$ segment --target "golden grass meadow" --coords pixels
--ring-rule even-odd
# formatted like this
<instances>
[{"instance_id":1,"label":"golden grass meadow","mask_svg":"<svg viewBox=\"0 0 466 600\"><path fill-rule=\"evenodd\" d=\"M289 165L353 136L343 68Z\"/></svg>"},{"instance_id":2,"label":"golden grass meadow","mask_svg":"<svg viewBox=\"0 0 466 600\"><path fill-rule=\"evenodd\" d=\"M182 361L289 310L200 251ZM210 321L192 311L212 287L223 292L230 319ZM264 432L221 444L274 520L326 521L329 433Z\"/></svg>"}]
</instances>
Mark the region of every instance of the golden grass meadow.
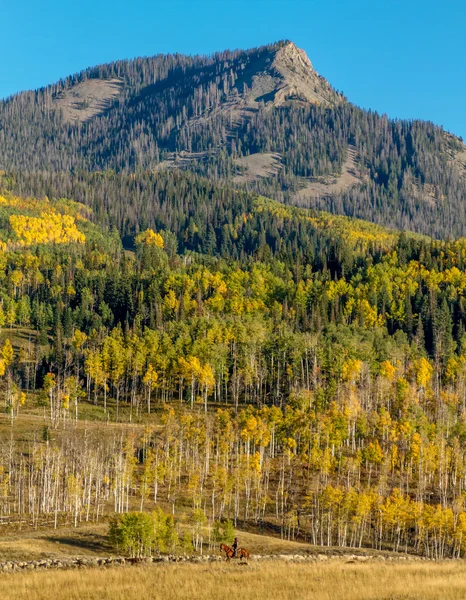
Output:
<instances>
[{"instance_id":1,"label":"golden grass meadow","mask_svg":"<svg viewBox=\"0 0 466 600\"><path fill-rule=\"evenodd\" d=\"M222 598L246 598L250 600L282 599L343 600L463 600L466 596L466 570L462 562L388 564L374 563L357 564L333 561L325 564L290 564L278 561L265 561L246 565L214 563L210 564L176 564L106 569L32 572L16 574L5 574L0 576L0 598L7 600L107 600L184 600L188 599L211 600Z\"/></svg>"}]
</instances>

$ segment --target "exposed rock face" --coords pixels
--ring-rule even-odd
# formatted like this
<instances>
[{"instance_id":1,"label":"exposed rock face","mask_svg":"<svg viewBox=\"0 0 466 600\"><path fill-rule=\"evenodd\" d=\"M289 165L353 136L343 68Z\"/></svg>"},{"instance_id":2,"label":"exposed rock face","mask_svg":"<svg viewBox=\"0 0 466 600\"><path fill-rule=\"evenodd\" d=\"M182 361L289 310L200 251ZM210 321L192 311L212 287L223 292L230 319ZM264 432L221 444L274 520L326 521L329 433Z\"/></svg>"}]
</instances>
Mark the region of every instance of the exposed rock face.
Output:
<instances>
[{"instance_id":1,"label":"exposed rock face","mask_svg":"<svg viewBox=\"0 0 466 600\"><path fill-rule=\"evenodd\" d=\"M325 79L317 73L304 50L300 49L292 42L288 42L277 49L271 49L268 57L264 60L258 60L252 63L249 68L255 72L252 78L253 83L251 88L238 98L238 102L251 108L257 108L261 101L267 106L281 106L289 102L309 103L330 106L334 106L345 101L344 97L335 91Z\"/></svg>"},{"instance_id":2,"label":"exposed rock face","mask_svg":"<svg viewBox=\"0 0 466 600\"><path fill-rule=\"evenodd\" d=\"M315 104L320 104L332 106L344 101L344 97L336 92L325 79L316 72L304 50L297 48L295 44L289 42L278 50L273 61L272 66L282 79L282 83L278 85L274 101L275 106L282 104L289 99L305 101Z\"/></svg>"}]
</instances>

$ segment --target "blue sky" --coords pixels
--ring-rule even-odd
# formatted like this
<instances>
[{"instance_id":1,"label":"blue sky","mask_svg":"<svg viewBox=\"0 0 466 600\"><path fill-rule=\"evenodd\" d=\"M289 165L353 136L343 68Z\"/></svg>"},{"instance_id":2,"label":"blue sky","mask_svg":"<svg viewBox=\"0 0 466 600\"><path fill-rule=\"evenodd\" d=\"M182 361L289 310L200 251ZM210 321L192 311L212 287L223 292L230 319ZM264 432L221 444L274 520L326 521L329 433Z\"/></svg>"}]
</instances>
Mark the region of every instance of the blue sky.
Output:
<instances>
[{"instance_id":1,"label":"blue sky","mask_svg":"<svg viewBox=\"0 0 466 600\"><path fill-rule=\"evenodd\" d=\"M292 40L307 52L315 68L354 103L395 117L431 120L466 139L466 0L255 0L0 0L0 98L24 89L34 89L89 66L117 59L168 52L209 53L227 48L247 48L286 38Z\"/></svg>"}]
</instances>

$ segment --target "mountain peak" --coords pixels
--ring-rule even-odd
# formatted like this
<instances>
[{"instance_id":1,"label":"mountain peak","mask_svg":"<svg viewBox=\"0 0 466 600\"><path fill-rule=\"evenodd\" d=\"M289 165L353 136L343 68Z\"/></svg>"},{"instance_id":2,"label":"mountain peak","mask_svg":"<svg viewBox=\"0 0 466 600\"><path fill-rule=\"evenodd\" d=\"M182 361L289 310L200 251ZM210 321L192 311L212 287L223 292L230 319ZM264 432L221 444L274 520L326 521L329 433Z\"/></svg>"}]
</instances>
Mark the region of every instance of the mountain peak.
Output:
<instances>
[{"instance_id":1,"label":"mountain peak","mask_svg":"<svg viewBox=\"0 0 466 600\"><path fill-rule=\"evenodd\" d=\"M344 101L344 97L333 89L325 79L317 73L305 51L299 48L291 41L288 40L279 44L272 61L271 68L274 76L280 80L276 82L276 92L273 103L275 106L279 106L291 100L327 106L334 106Z\"/></svg>"},{"instance_id":2,"label":"mountain peak","mask_svg":"<svg viewBox=\"0 0 466 600\"><path fill-rule=\"evenodd\" d=\"M297 47L295 43L288 40L281 44L276 53L277 59L283 61L299 65L304 68L310 69L314 70L311 62L305 51Z\"/></svg>"},{"instance_id":3,"label":"mountain peak","mask_svg":"<svg viewBox=\"0 0 466 600\"><path fill-rule=\"evenodd\" d=\"M262 102L266 105L275 107L294 102L309 103L327 106L334 106L344 101L344 97L333 89L327 81L317 73L305 51L299 48L292 41L286 40L266 47L268 54L267 60L263 61L263 57L251 61L249 68L252 75L252 86L247 91L243 98L249 106L256 107L258 102Z\"/></svg>"},{"instance_id":4,"label":"mountain peak","mask_svg":"<svg viewBox=\"0 0 466 600\"><path fill-rule=\"evenodd\" d=\"M353 106L316 71L304 50L288 39L246 50L227 50L208 56L158 55L114 62L89 68L35 92L25 92L0 103L0 170L61 173L68 171L157 171L163 169L186 169L289 202L343 212L441 236L466 234L466 218L463 205L466 197L466 148L460 140L429 123L418 121L391 121ZM400 161L387 161L387 156L401 156ZM54 195L47 187L45 194Z\"/></svg>"}]
</instances>

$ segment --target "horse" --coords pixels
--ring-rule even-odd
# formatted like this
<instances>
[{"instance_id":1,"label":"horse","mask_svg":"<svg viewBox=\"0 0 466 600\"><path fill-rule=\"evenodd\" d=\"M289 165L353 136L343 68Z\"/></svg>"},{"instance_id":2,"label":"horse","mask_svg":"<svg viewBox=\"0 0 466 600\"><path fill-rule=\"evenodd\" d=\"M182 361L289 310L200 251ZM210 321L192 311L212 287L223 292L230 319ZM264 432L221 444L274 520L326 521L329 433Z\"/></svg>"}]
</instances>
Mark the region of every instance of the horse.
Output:
<instances>
[{"instance_id":1,"label":"horse","mask_svg":"<svg viewBox=\"0 0 466 600\"><path fill-rule=\"evenodd\" d=\"M235 555L233 548L223 543L220 546L220 551L225 552L226 556L226 562L230 562L231 558L237 558L241 559L245 558L246 562L250 559L250 554L248 550L244 548L238 548Z\"/></svg>"}]
</instances>

